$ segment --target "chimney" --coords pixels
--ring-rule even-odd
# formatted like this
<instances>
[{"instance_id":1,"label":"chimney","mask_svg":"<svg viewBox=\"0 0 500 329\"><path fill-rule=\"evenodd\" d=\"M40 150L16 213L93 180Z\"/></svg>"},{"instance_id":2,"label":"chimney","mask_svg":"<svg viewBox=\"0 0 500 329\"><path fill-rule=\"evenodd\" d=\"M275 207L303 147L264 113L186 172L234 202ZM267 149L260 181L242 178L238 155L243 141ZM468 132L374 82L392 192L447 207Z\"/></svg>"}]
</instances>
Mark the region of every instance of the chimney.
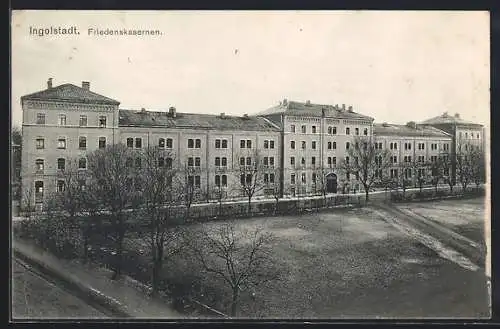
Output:
<instances>
[{"instance_id":1,"label":"chimney","mask_svg":"<svg viewBox=\"0 0 500 329\"><path fill-rule=\"evenodd\" d=\"M141 113L145 113L146 111L146 109L145 108L141 108Z\"/></svg>"},{"instance_id":2,"label":"chimney","mask_svg":"<svg viewBox=\"0 0 500 329\"><path fill-rule=\"evenodd\" d=\"M50 78L49 78L47 82L47 89L51 89L52 87L52 80L54 79Z\"/></svg>"},{"instance_id":3,"label":"chimney","mask_svg":"<svg viewBox=\"0 0 500 329\"><path fill-rule=\"evenodd\" d=\"M345 111L346 107L345 108L345 104L342 104L342 111Z\"/></svg>"},{"instance_id":4,"label":"chimney","mask_svg":"<svg viewBox=\"0 0 500 329\"><path fill-rule=\"evenodd\" d=\"M90 82L86 81L82 81L82 88L86 90L89 90L90 88Z\"/></svg>"},{"instance_id":5,"label":"chimney","mask_svg":"<svg viewBox=\"0 0 500 329\"><path fill-rule=\"evenodd\" d=\"M351 112L352 114L353 110L353 106L349 106L348 108L348 112Z\"/></svg>"},{"instance_id":6,"label":"chimney","mask_svg":"<svg viewBox=\"0 0 500 329\"><path fill-rule=\"evenodd\" d=\"M454 117L456 118L460 118L460 117L459 113L455 113Z\"/></svg>"},{"instance_id":7,"label":"chimney","mask_svg":"<svg viewBox=\"0 0 500 329\"><path fill-rule=\"evenodd\" d=\"M176 116L176 108L172 106L170 107L169 108L169 115L173 118L177 117Z\"/></svg>"},{"instance_id":8,"label":"chimney","mask_svg":"<svg viewBox=\"0 0 500 329\"><path fill-rule=\"evenodd\" d=\"M311 100L306 100L306 103L304 104L309 105L311 104L310 101Z\"/></svg>"},{"instance_id":9,"label":"chimney","mask_svg":"<svg viewBox=\"0 0 500 329\"><path fill-rule=\"evenodd\" d=\"M444 112L442 115L443 118L448 117L448 112Z\"/></svg>"},{"instance_id":10,"label":"chimney","mask_svg":"<svg viewBox=\"0 0 500 329\"><path fill-rule=\"evenodd\" d=\"M223 112L221 113L220 114L220 118L224 119L225 117L225 113Z\"/></svg>"},{"instance_id":11,"label":"chimney","mask_svg":"<svg viewBox=\"0 0 500 329\"><path fill-rule=\"evenodd\" d=\"M417 128L416 126L416 122L412 121L408 121L410 122L407 122L406 126L407 124L407 128L408 127L415 129Z\"/></svg>"},{"instance_id":12,"label":"chimney","mask_svg":"<svg viewBox=\"0 0 500 329\"><path fill-rule=\"evenodd\" d=\"M249 118L248 114L245 113L243 116L244 119L248 119Z\"/></svg>"},{"instance_id":13,"label":"chimney","mask_svg":"<svg viewBox=\"0 0 500 329\"><path fill-rule=\"evenodd\" d=\"M389 124L387 122L383 122L382 125L384 127L389 127Z\"/></svg>"}]
</instances>

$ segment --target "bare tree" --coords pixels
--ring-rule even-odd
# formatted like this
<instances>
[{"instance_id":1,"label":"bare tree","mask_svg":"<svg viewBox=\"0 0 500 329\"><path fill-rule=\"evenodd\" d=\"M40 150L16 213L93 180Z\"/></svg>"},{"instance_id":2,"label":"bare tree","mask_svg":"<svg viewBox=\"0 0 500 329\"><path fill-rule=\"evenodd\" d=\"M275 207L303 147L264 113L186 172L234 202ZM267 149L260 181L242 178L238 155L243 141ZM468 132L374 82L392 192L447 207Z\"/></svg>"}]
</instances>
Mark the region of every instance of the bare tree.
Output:
<instances>
[{"instance_id":1,"label":"bare tree","mask_svg":"<svg viewBox=\"0 0 500 329\"><path fill-rule=\"evenodd\" d=\"M182 199L183 194L178 185L174 185L174 178L176 174L176 170L172 167L173 159L173 155L168 151L163 150L157 147L147 147L142 154L143 164L139 173L139 177L143 188L140 194L139 205L143 223L147 231L142 234L149 245L152 259L152 294L156 295L159 290L160 274L163 267L164 261L180 251L181 248L177 234L178 218L177 206Z\"/></svg>"},{"instance_id":2,"label":"bare tree","mask_svg":"<svg viewBox=\"0 0 500 329\"><path fill-rule=\"evenodd\" d=\"M485 158L481 150L477 146L466 143L458 143L456 150L456 172L459 180L462 186L464 192L469 184L476 181L480 181L484 175L485 168L484 167L485 163L483 158Z\"/></svg>"},{"instance_id":3,"label":"bare tree","mask_svg":"<svg viewBox=\"0 0 500 329\"><path fill-rule=\"evenodd\" d=\"M262 180L263 172L263 167L259 153L257 149L247 152L241 153L238 158L239 162L239 165L235 172L237 176L238 186L243 195L247 198L248 202L248 214L252 213L251 212L251 201L254 195L264 187Z\"/></svg>"},{"instance_id":4,"label":"bare tree","mask_svg":"<svg viewBox=\"0 0 500 329\"><path fill-rule=\"evenodd\" d=\"M131 175L135 174L128 159L132 159L132 153L125 145L120 143L111 145L105 149L99 149L88 155L88 168L90 176L89 183L93 185L92 190L102 206L109 215L113 232L116 252L116 259L114 273L112 279L117 279L121 273L123 253L123 242L127 232L128 220L131 216L131 208L137 196ZM136 162L136 166L140 166L140 160Z\"/></svg>"},{"instance_id":5,"label":"bare tree","mask_svg":"<svg viewBox=\"0 0 500 329\"><path fill-rule=\"evenodd\" d=\"M475 184L477 189L479 189L479 186L486 181L486 162L485 155L482 149L477 149L472 151L471 153L472 175L472 179Z\"/></svg>"},{"instance_id":6,"label":"bare tree","mask_svg":"<svg viewBox=\"0 0 500 329\"><path fill-rule=\"evenodd\" d=\"M429 167L430 176L430 180L435 189L435 191L437 194L439 182L443 179L443 169L442 160L441 158L436 156L435 158L431 158L431 159L427 164L428 169Z\"/></svg>"},{"instance_id":7,"label":"bare tree","mask_svg":"<svg viewBox=\"0 0 500 329\"><path fill-rule=\"evenodd\" d=\"M283 194L281 180L282 180L281 173L281 169L277 168L274 168L269 174L273 173L272 174L273 180L269 179L269 183L264 182L266 185L266 189L271 192L273 198L275 202L274 205L274 212L275 216L278 212L279 208L279 202L282 195Z\"/></svg>"},{"instance_id":8,"label":"bare tree","mask_svg":"<svg viewBox=\"0 0 500 329\"><path fill-rule=\"evenodd\" d=\"M451 175L452 160L449 154L443 154L439 156L438 157L438 161L436 165L441 167L440 170L441 175L442 173L442 178L445 183L447 183L450 189L450 193L453 192L454 183L455 183Z\"/></svg>"},{"instance_id":9,"label":"bare tree","mask_svg":"<svg viewBox=\"0 0 500 329\"><path fill-rule=\"evenodd\" d=\"M196 198L197 188L195 179L196 175L196 169L193 167L185 166L181 173L180 177L179 185L182 189L183 200L182 200L185 207L185 217L187 221L190 216L190 210L192 205Z\"/></svg>"},{"instance_id":10,"label":"bare tree","mask_svg":"<svg viewBox=\"0 0 500 329\"><path fill-rule=\"evenodd\" d=\"M377 179L377 173L384 170L390 166L390 152L386 149L379 149L376 140L372 137L360 137L358 136L354 138L352 147L347 150L347 155L341 166L345 171L347 173L354 174L359 182L363 185L365 192L365 198L368 202L370 188Z\"/></svg>"},{"instance_id":11,"label":"bare tree","mask_svg":"<svg viewBox=\"0 0 500 329\"><path fill-rule=\"evenodd\" d=\"M189 244L197 261L202 265L203 270L220 278L228 285L232 292L231 309L231 316L236 316L239 302L240 292L245 289L279 277L279 272L273 265L271 245L274 237L271 233L264 232L262 228L257 228L253 230L237 230L233 222L226 222L221 224L202 228L196 232L194 237L189 238Z\"/></svg>"}]
</instances>

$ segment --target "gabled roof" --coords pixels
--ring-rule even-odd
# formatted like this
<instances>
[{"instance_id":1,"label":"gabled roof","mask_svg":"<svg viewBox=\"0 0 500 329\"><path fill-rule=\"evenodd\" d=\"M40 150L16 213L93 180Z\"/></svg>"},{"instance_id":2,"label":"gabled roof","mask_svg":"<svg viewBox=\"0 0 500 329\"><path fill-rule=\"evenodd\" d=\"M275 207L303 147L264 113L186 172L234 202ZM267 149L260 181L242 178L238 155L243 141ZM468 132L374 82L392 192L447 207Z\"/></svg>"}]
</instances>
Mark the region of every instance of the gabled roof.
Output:
<instances>
[{"instance_id":1,"label":"gabled roof","mask_svg":"<svg viewBox=\"0 0 500 329\"><path fill-rule=\"evenodd\" d=\"M205 129L212 130L254 131L275 132L280 131L279 127L273 124L268 120L262 117L250 116L246 117L223 115L225 116L206 114L184 113L177 112L175 117L170 116L167 111L139 111L119 109L119 127L154 127L177 128Z\"/></svg>"},{"instance_id":2,"label":"gabled roof","mask_svg":"<svg viewBox=\"0 0 500 329\"><path fill-rule=\"evenodd\" d=\"M393 124L381 123L374 123L374 136L381 136L418 137L447 137L451 138L451 135L439 129L429 126L421 125L417 124L414 126Z\"/></svg>"},{"instance_id":3,"label":"gabled roof","mask_svg":"<svg viewBox=\"0 0 500 329\"><path fill-rule=\"evenodd\" d=\"M422 122L422 124L437 125L443 125L447 124L454 125L458 124L459 125L482 126L483 125L476 123L475 123L461 119L459 115L457 113L453 116L449 115L448 112L444 112L442 115L428 119Z\"/></svg>"},{"instance_id":4,"label":"gabled roof","mask_svg":"<svg viewBox=\"0 0 500 329\"><path fill-rule=\"evenodd\" d=\"M27 99L34 100L41 100L64 101L80 103L93 103L104 104L117 105L121 104L117 101L72 84L63 84L58 86L23 96L21 98L22 101Z\"/></svg>"},{"instance_id":5,"label":"gabled roof","mask_svg":"<svg viewBox=\"0 0 500 329\"><path fill-rule=\"evenodd\" d=\"M321 117L324 112L325 117L344 119L361 119L374 121L374 118L348 110L343 110L337 106L329 105L315 104L307 102L308 103L293 101L288 101L258 113L255 115L264 116L285 113L286 115L297 116L306 116Z\"/></svg>"}]
</instances>

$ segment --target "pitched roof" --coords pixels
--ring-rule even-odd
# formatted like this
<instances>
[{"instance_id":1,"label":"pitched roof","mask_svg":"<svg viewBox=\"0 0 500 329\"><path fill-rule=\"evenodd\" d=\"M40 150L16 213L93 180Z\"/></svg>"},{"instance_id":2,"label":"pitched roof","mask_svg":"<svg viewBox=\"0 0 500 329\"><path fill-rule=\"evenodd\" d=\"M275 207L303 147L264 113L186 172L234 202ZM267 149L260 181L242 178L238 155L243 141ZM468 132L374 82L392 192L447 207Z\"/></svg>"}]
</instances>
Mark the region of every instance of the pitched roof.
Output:
<instances>
[{"instance_id":1,"label":"pitched roof","mask_svg":"<svg viewBox=\"0 0 500 329\"><path fill-rule=\"evenodd\" d=\"M343 119L355 119L374 120L372 117L360 114L353 111L343 110L337 106L330 105L314 104L308 102L306 103L294 101L287 101L286 103L278 105L257 113L256 115L263 116L284 113L288 115L303 116L313 116L320 117L324 114L326 117Z\"/></svg>"},{"instance_id":2,"label":"pitched roof","mask_svg":"<svg viewBox=\"0 0 500 329\"><path fill-rule=\"evenodd\" d=\"M426 120L421 123L424 124L452 124L467 125L478 126L482 126L481 124L475 123L461 119L458 113L453 116L449 115L448 112L444 112L442 115L431 118Z\"/></svg>"},{"instance_id":3,"label":"pitched roof","mask_svg":"<svg viewBox=\"0 0 500 329\"><path fill-rule=\"evenodd\" d=\"M278 127L265 118L253 116L243 117L226 115L222 117L219 115L188 113L181 113L177 112L175 117L170 116L167 111L139 111L119 109L119 126L150 127L181 128L204 129L224 130L247 131L281 131Z\"/></svg>"},{"instance_id":4,"label":"pitched roof","mask_svg":"<svg viewBox=\"0 0 500 329\"><path fill-rule=\"evenodd\" d=\"M439 129L429 126L421 125L417 124L413 127L408 125L404 125L381 123L374 123L374 135L383 136L398 136L403 137L407 136L412 137L451 137L451 135Z\"/></svg>"},{"instance_id":5,"label":"pitched roof","mask_svg":"<svg viewBox=\"0 0 500 329\"><path fill-rule=\"evenodd\" d=\"M81 103L90 103L107 104L116 105L121 104L117 101L72 84L63 84L58 86L23 96L22 95L21 100L29 99L32 100L44 100L65 101Z\"/></svg>"}]
</instances>

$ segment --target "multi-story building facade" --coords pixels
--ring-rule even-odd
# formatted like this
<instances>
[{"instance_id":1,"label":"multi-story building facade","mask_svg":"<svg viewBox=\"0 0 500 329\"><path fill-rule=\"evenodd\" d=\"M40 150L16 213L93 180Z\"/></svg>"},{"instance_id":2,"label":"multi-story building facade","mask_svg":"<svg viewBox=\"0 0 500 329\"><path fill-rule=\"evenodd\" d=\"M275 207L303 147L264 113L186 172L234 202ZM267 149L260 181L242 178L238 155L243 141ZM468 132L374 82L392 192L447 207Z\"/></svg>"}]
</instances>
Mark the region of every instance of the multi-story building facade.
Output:
<instances>
[{"instance_id":1,"label":"multi-story building facade","mask_svg":"<svg viewBox=\"0 0 500 329\"><path fill-rule=\"evenodd\" d=\"M34 202L42 202L47 194L64 188L61 174L70 160L75 159L79 170L85 170L87 166L87 155L96 149L103 148L110 144L121 142L131 149L139 152L150 146L157 146L166 150L170 154L166 161L170 159L177 168L189 171L189 180L195 187L199 198L210 198L213 190L217 187L225 189L228 194L242 195L239 186L242 166L251 166L260 158L265 166L260 167L263 182L267 185L274 185L274 167L279 164L280 147L280 128L265 118L245 115L240 117L236 116L178 113L173 106L167 111L138 111L119 109L119 102L91 91L89 82L83 82L81 87L71 84L64 84L53 88L50 78L46 90L21 97L23 113L22 137L23 141L21 174L23 191L33 191ZM140 165L140 160L131 158L133 165ZM266 189L258 189L255 194L264 193Z\"/></svg>"},{"instance_id":2,"label":"multi-story building facade","mask_svg":"<svg viewBox=\"0 0 500 329\"><path fill-rule=\"evenodd\" d=\"M409 122L405 125L400 125L384 123L380 124L374 124L375 143L377 148L389 150L391 166L382 174L394 181L403 179L413 184L417 182L419 177L427 181L430 174L429 170L428 163L436 162L440 156L446 156L450 154L453 141L452 135L431 126L421 125L414 122ZM449 176L448 169L444 167L444 175Z\"/></svg>"},{"instance_id":3,"label":"multi-story building facade","mask_svg":"<svg viewBox=\"0 0 500 329\"><path fill-rule=\"evenodd\" d=\"M431 126L446 132L452 137L451 150L451 158L456 160L456 156L468 151L472 147L486 150L485 137L485 127L482 125L461 119L458 113L452 116L445 112L442 115L423 121L422 124L427 126ZM452 161L451 175L454 183L456 182L456 162Z\"/></svg>"},{"instance_id":4,"label":"multi-story building facade","mask_svg":"<svg viewBox=\"0 0 500 329\"><path fill-rule=\"evenodd\" d=\"M278 105L257 114L270 120L280 127L283 148L281 152L281 159L283 194L297 195L322 192L325 188L327 193L337 193L341 188L344 193L353 190L359 190L359 182L349 175L341 170L341 163L347 155L347 151L351 145L355 136L362 136L369 137L373 135L373 118L354 112L352 106L347 106L313 104L309 101L303 102L289 101L285 99Z\"/></svg>"},{"instance_id":5,"label":"multi-story building facade","mask_svg":"<svg viewBox=\"0 0 500 329\"><path fill-rule=\"evenodd\" d=\"M64 84L54 87L50 78L45 90L21 97L23 113L21 183L22 191L33 191L33 201L42 202L46 193L64 189L61 173L73 158L79 170L86 170L88 153L120 142L137 153L151 146L164 150L169 155L160 161L182 170L190 184L194 186L200 199L213 199L223 188L227 196L245 196L240 186L248 180L247 170L258 164L260 185L255 194L296 195L323 193L345 193L360 190L361 186L354 176L342 170L342 164L349 156L349 151L357 137L373 139L378 147L388 149L394 165L383 175L398 176L402 164L433 162L437 157L450 151L452 155L461 143L482 145L484 129L481 125L465 122L458 117L440 116L418 125L412 122L406 125L374 124L372 117L354 112L352 106L325 105L284 100L277 105L255 115L231 116L223 114L215 115L177 112L175 107L162 111L120 109L118 101L90 91L90 82L82 82L81 87L71 84ZM404 173L406 179L413 180L423 174L418 166L407 166ZM127 159L131 165L141 166L138 157Z\"/></svg>"}]
</instances>

